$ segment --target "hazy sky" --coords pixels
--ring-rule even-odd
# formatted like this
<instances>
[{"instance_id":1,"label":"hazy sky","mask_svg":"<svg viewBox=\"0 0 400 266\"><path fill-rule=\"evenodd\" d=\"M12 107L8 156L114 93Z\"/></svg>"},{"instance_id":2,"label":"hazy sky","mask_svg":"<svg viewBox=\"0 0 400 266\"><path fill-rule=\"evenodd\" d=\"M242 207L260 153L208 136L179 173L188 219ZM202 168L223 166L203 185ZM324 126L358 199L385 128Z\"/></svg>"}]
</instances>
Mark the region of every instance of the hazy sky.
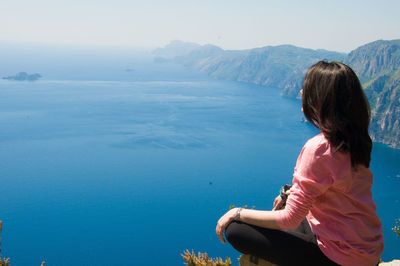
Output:
<instances>
[{"instance_id":1,"label":"hazy sky","mask_svg":"<svg viewBox=\"0 0 400 266\"><path fill-rule=\"evenodd\" d=\"M327 1L323 0L298 1L280 0L139 0L0 0L0 40L17 41L107 45L121 45L147 47L162 46L175 39L203 44L210 43L220 46L225 49L243 49L270 45L289 44L315 49L319 48L338 51L348 52L365 43L379 39L400 39L400 0L362 0L358 1L344 0Z\"/></svg>"}]
</instances>

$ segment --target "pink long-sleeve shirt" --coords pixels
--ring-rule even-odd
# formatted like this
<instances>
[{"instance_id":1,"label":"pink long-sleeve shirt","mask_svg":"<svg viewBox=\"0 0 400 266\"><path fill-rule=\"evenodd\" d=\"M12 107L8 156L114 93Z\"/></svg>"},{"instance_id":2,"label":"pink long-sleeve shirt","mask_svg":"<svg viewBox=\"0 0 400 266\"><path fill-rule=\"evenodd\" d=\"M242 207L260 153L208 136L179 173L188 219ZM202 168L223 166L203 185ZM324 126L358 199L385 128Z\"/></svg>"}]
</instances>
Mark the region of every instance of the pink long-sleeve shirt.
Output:
<instances>
[{"instance_id":1,"label":"pink long-sleeve shirt","mask_svg":"<svg viewBox=\"0 0 400 266\"><path fill-rule=\"evenodd\" d=\"M356 266L377 265L383 250L384 242L381 222L376 213L376 205L373 200L371 189L373 182L373 175L369 169L361 165L355 168L351 166L351 159L348 153L335 152L335 148L331 146L322 133L307 141L298 158L294 172L293 184L284 210L274 212L276 220L281 229L292 229L297 227L306 216L313 232L317 237L318 246L326 256L338 264Z\"/></svg>"}]
</instances>

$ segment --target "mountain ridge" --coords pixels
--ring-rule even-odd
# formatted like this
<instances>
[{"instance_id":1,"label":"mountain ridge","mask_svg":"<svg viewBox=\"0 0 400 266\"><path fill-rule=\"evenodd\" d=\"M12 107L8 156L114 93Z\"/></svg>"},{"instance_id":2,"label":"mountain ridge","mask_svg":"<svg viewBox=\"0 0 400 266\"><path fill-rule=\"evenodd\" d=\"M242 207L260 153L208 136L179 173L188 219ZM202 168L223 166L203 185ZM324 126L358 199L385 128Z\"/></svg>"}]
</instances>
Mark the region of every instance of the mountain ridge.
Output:
<instances>
[{"instance_id":1,"label":"mountain ridge","mask_svg":"<svg viewBox=\"0 0 400 266\"><path fill-rule=\"evenodd\" d=\"M400 40L395 40L389 41L383 40L379 40L361 46L349 53L345 61L349 65L350 65L359 76L371 105L371 115L372 117L370 131L371 136L374 141L386 144L396 148L400 148L400 123L399 125L400 111Z\"/></svg>"},{"instance_id":2,"label":"mountain ridge","mask_svg":"<svg viewBox=\"0 0 400 266\"><path fill-rule=\"evenodd\" d=\"M370 103L372 116L370 130L371 137L374 141L383 143L395 148L400 148L400 70L400 40L378 40L359 47L347 54L321 49L314 50L307 48L303 48L288 44L273 46L268 46L243 50L226 50L214 45L195 45L191 42L187 47L183 41L174 41L168 46L154 50L154 55L160 61L169 61L199 70L214 78L252 83L268 87L281 87L283 96L298 98L305 72L310 66L320 60L335 61L341 61L352 67L359 77ZM180 50L176 47L186 47Z\"/></svg>"}]
</instances>

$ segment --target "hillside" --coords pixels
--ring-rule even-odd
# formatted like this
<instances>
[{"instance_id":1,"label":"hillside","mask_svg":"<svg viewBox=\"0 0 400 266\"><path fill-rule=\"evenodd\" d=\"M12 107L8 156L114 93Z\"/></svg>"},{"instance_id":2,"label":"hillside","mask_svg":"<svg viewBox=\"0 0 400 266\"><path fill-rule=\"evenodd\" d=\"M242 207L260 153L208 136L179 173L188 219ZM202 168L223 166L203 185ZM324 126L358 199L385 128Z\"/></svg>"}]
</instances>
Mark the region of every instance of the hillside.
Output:
<instances>
[{"instance_id":1,"label":"hillside","mask_svg":"<svg viewBox=\"0 0 400 266\"><path fill-rule=\"evenodd\" d=\"M243 82L253 83L265 86L283 88L283 95L292 97L296 97L299 93L302 80L306 70L312 64L322 59L331 60L344 60L345 54L323 50L316 50L301 48L290 45L270 46L246 50L224 50L216 46L210 45L195 47L191 44L181 50L181 53L177 53L177 46L184 47L184 42L174 41L163 49L157 49L154 53L159 61L161 57L180 64L200 70L217 79L233 80Z\"/></svg>"},{"instance_id":2,"label":"hillside","mask_svg":"<svg viewBox=\"0 0 400 266\"><path fill-rule=\"evenodd\" d=\"M344 62L353 68L359 76L370 102L372 111L372 118L370 132L374 141L384 143L396 148L400 148L400 127L399 123L400 111L400 74L399 70L400 60L400 40L386 41L379 40L362 46L347 54L323 50L313 50L290 45L270 46L246 50L225 50L213 45L199 45L175 41L165 47L155 50L156 62L171 61L192 68L197 69L215 78L253 83L268 87L277 87L282 89L282 96L298 97L304 75L309 66L320 60L337 61Z\"/></svg>"},{"instance_id":3,"label":"hillside","mask_svg":"<svg viewBox=\"0 0 400 266\"><path fill-rule=\"evenodd\" d=\"M353 68L359 76L362 82L371 105L372 114L372 118L370 130L371 136L374 141L384 143L396 148L400 148L400 127L399 123L400 113L400 40L387 41L379 40L360 47L353 51L346 57L345 62Z\"/></svg>"}]
</instances>

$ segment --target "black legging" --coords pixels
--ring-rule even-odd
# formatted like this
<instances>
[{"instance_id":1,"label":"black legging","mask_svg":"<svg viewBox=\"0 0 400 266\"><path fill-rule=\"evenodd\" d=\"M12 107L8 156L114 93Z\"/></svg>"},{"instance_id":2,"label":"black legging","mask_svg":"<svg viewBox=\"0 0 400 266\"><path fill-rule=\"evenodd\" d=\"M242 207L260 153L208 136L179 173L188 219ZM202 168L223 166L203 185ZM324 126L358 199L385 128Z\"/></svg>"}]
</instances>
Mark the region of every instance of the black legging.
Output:
<instances>
[{"instance_id":1,"label":"black legging","mask_svg":"<svg viewBox=\"0 0 400 266\"><path fill-rule=\"evenodd\" d=\"M320 266L331 265L338 265L324 255L318 246L316 238L311 229L306 219L304 220L296 230L276 230L263 228L236 221L230 223L226 229L225 234L227 240L235 249L242 253L256 256L264 259L278 265L297 265L316 265Z\"/></svg>"}]
</instances>

